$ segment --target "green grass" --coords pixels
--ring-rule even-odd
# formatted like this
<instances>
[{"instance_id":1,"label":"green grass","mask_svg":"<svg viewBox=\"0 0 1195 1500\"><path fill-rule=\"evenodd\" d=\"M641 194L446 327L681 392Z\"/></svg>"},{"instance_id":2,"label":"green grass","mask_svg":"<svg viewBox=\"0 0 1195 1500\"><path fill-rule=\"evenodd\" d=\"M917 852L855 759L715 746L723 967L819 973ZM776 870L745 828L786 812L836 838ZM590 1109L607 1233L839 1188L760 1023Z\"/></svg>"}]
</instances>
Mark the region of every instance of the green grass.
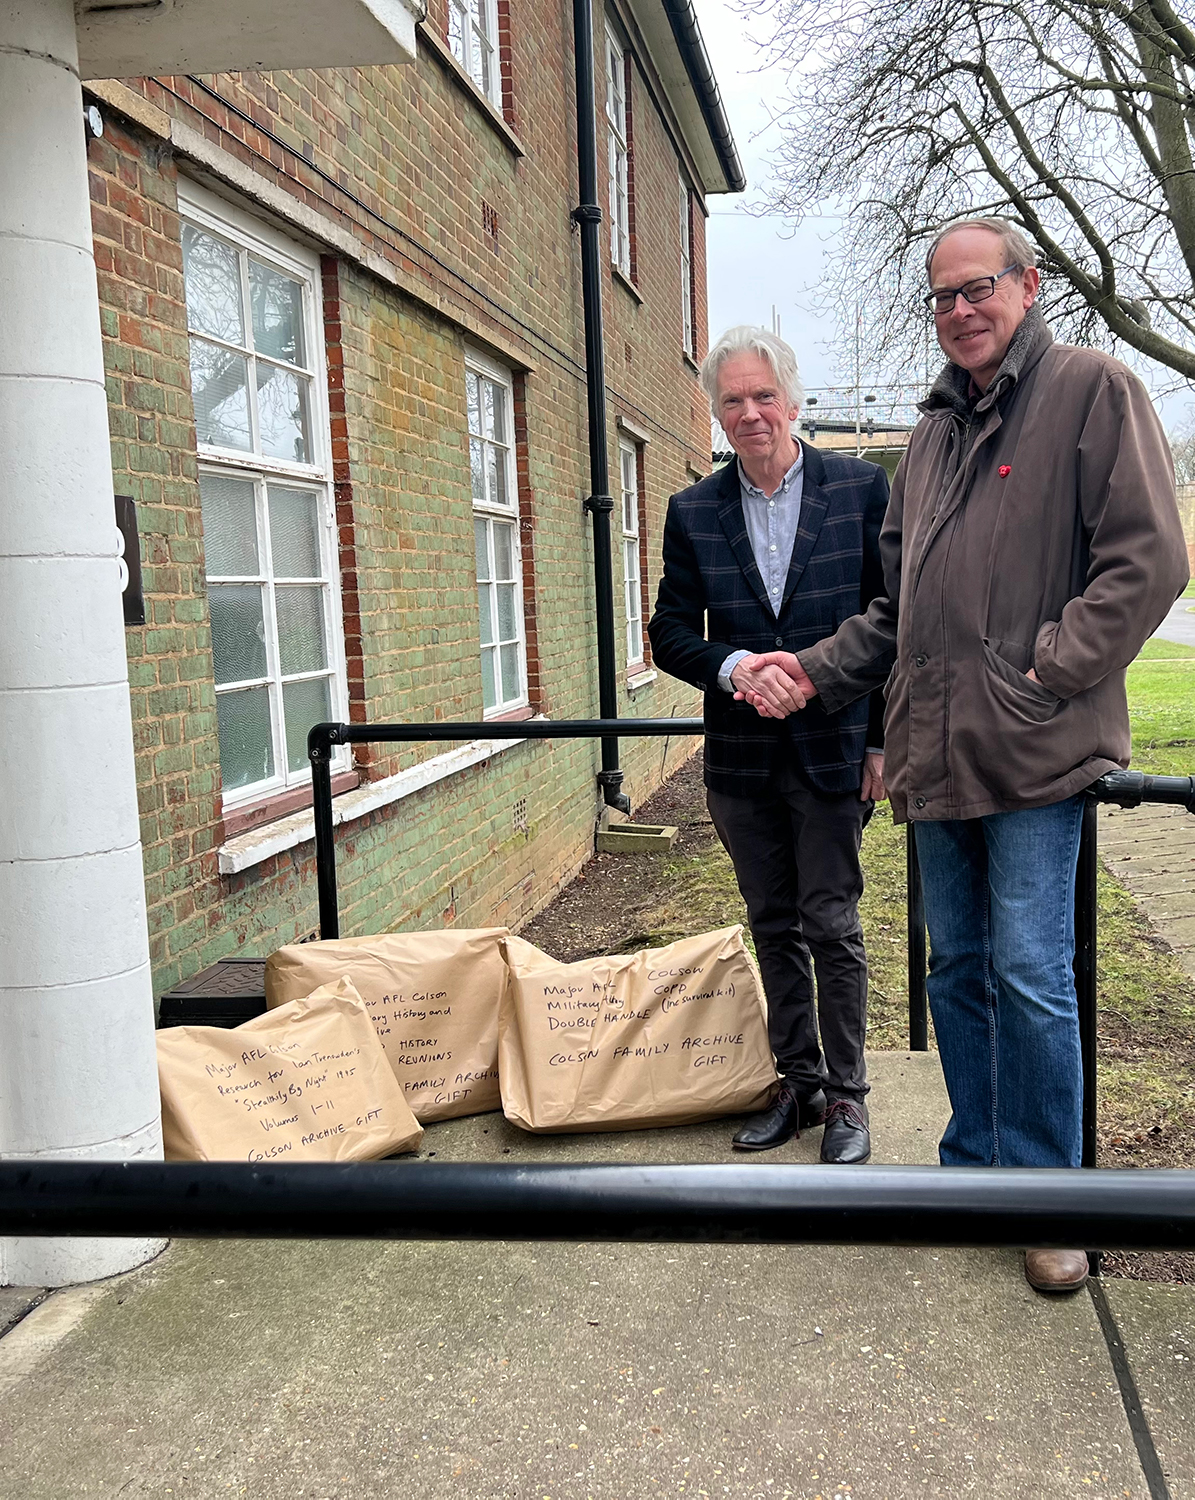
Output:
<instances>
[{"instance_id":1,"label":"green grass","mask_svg":"<svg viewBox=\"0 0 1195 1500\"><path fill-rule=\"evenodd\" d=\"M1185 645L1159 638L1151 638L1145 645L1137 658L1137 662L1157 660L1170 660L1195 658L1195 647Z\"/></svg>"},{"instance_id":2,"label":"green grass","mask_svg":"<svg viewBox=\"0 0 1195 1500\"><path fill-rule=\"evenodd\" d=\"M1132 765L1136 769L1157 774L1195 774L1195 652L1190 648L1152 640L1126 674L1133 750ZM1160 646L1172 655L1159 660L1157 653Z\"/></svg>"},{"instance_id":3,"label":"green grass","mask_svg":"<svg viewBox=\"0 0 1195 1500\"><path fill-rule=\"evenodd\" d=\"M1195 577L1187 585L1183 593L1180 597L1185 598L1195 599Z\"/></svg>"}]
</instances>

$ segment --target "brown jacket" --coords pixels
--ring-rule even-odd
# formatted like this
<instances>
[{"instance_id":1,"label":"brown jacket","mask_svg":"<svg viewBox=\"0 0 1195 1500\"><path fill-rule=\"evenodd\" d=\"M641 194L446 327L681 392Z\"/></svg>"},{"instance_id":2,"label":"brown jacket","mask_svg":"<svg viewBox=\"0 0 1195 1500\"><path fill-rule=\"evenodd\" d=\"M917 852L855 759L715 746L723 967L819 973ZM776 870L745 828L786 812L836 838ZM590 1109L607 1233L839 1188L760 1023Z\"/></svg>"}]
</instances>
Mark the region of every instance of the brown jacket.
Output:
<instances>
[{"instance_id":1,"label":"brown jacket","mask_svg":"<svg viewBox=\"0 0 1195 1500\"><path fill-rule=\"evenodd\" d=\"M1125 366L1100 352L1056 344L1037 310L1032 308L1015 334L999 373L978 401L969 392L970 376L950 363L934 386L896 474L880 540L887 594L799 657L830 713L853 701L887 674L886 777L896 821L976 818L995 812L1048 805L1076 793L1107 771L1128 765L1131 745L1124 673L1189 577L1168 444L1146 390Z\"/></svg>"}]
</instances>

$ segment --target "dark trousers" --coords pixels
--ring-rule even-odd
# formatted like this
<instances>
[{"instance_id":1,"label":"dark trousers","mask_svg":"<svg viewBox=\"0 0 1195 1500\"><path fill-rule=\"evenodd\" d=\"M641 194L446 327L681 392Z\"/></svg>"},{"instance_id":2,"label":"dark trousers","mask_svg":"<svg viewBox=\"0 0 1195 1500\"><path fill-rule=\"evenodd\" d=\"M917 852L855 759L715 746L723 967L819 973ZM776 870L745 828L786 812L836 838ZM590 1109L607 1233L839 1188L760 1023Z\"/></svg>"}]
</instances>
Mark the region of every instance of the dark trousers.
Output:
<instances>
[{"instance_id":1,"label":"dark trousers","mask_svg":"<svg viewBox=\"0 0 1195 1500\"><path fill-rule=\"evenodd\" d=\"M854 793L818 794L792 771L778 775L775 792L763 797L736 797L707 789L707 804L716 830L731 859L746 907L767 999L770 1038L779 1073L803 1095L824 1086L829 1096L862 1098L868 1091L864 1054L868 972L857 908L863 885L859 856L862 831L873 806Z\"/></svg>"}]
</instances>

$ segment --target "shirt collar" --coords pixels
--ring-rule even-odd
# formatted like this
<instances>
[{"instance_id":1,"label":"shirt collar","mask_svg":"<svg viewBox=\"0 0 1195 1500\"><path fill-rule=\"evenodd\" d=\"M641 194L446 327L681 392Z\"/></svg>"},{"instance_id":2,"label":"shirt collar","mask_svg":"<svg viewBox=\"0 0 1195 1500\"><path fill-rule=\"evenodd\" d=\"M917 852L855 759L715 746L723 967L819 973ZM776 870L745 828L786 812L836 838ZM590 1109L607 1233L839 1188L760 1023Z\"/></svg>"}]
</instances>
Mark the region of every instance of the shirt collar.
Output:
<instances>
[{"instance_id":1,"label":"shirt collar","mask_svg":"<svg viewBox=\"0 0 1195 1500\"><path fill-rule=\"evenodd\" d=\"M804 452L798 442L798 452L796 460L787 472L774 494L770 497L766 496L762 490L753 484L747 477L740 461L737 460L741 487L746 494L753 497L774 499L788 493L798 475L803 470Z\"/></svg>"}]
</instances>

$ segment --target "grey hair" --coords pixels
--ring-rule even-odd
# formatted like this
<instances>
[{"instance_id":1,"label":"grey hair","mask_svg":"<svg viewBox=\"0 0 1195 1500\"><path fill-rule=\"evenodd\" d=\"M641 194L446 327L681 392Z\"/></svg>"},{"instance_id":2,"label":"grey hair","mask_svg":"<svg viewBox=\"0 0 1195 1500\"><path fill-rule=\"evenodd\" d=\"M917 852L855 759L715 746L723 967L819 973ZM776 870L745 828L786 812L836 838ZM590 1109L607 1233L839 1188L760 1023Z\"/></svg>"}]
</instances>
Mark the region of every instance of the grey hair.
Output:
<instances>
[{"instance_id":1,"label":"grey hair","mask_svg":"<svg viewBox=\"0 0 1195 1500\"><path fill-rule=\"evenodd\" d=\"M931 274L933 257L945 239L957 231L968 229L983 229L995 235L1004 247L1006 263L1024 270L1037 266L1037 252L1031 241L1012 221L993 216L964 219L948 225L939 232L931 243L925 258L925 266L927 281Z\"/></svg>"},{"instance_id":2,"label":"grey hair","mask_svg":"<svg viewBox=\"0 0 1195 1500\"><path fill-rule=\"evenodd\" d=\"M700 381L716 416L717 380L718 371L727 359L740 354L751 354L765 361L771 368L778 384L792 405L804 406L805 394L795 354L790 345L778 336L761 327L752 325L738 325L727 330L709 350L700 367Z\"/></svg>"}]
</instances>

